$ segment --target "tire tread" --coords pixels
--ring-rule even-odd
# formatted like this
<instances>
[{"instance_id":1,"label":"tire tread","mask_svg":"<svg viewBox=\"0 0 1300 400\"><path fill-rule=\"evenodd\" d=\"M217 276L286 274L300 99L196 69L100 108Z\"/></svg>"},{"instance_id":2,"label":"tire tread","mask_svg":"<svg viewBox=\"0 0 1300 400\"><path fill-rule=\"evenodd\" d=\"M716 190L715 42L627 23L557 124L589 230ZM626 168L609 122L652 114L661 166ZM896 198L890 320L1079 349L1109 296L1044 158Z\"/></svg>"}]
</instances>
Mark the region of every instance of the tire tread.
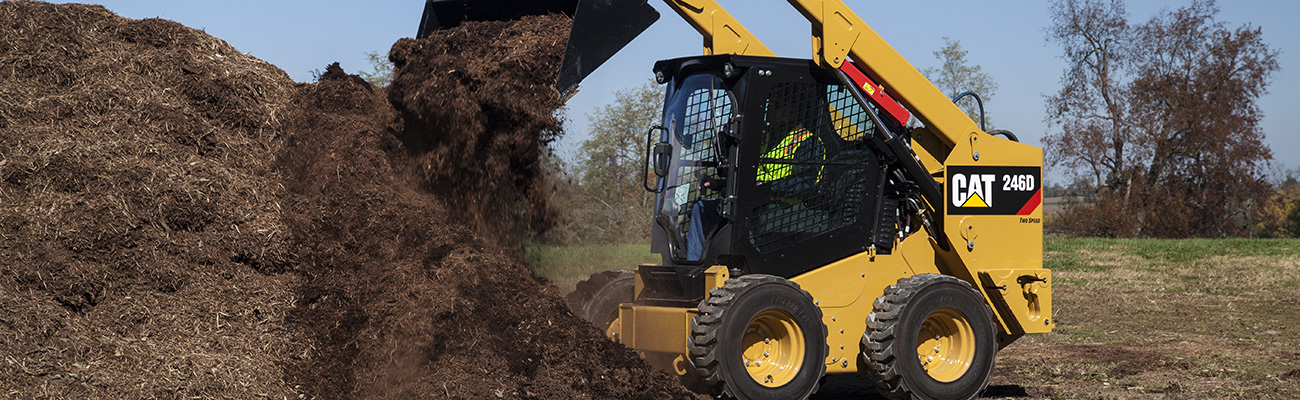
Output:
<instances>
[{"instance_id":1,"label":"tire tread","mask_svg":"<svg viewBox=\"0 0 1300 400\"><path fill-rule=\"evenodd\" d=\"M785 279L769 275L754 274L741 276L730 279L722 286L711 290L708 298L701 302L698 315L691 321L691 334L688 340L691 363L694 367L698 379L693 380L696 387L688 387L695 391L709 394L722 399L735 399L739 396L727 384L727 378L721 368L722 357L718 337L726 311L733 306L736 298L741 294L757 286L767 284L780 284L793 287L809 299L810 304L812 296L797 284ZM819 389L821 378L825 373L826 367L824 363L819 362L814 366L820 369L809 396ZM821 321L823 315L819 307L812 307L816 312L817 321ZM828 332L825 324L820 323L822 338L827 337ZM823 354L829 354L829 345L826 344Z\"/></svg>"},{"instance_id":2,"label":"tire tread","mask_svg":"<svg viewBox=\"0 0 1300 400\"><path fill-rule=\"evenodd\" d=\"M887 287L881 297L877 298L873 304L875 310L869 314L866 322L867 328L861 340L862 354L868 368L866 372L881 394L891 400L923 399L902 375L900 360L895 353L894 343L898 339L896 329L908 304L925 288L940 283L952 283L976 291L968 282L952 276L937 274L919 274L898 280L897 284ZM986 388L988 383L987 378L983 384ZM985 389L981 387L976 396Z\"/></svg>"}]
</instances>

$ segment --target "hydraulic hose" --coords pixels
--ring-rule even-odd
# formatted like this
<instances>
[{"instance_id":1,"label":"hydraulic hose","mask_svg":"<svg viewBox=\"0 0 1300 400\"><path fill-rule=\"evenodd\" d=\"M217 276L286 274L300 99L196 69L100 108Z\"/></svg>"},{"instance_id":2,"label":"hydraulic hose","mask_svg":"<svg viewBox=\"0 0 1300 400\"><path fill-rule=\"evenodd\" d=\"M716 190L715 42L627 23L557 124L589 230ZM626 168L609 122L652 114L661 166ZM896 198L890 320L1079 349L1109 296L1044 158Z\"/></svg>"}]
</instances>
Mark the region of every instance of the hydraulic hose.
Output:
<instances>
[{"instance_id":1,"label":"hydraulic hose","mask_svg":"<svg viewBox=\"0 0 1300 400\"><path fill-rule=\"evenodd\" d=\"M977 103L979 108L980 114L980 126L981 130L987 130L986 123L984 106L981 97L976 93L972 91L967 91L960 94L953 99L953 103L956 103L966 96L973 96Z\"/></svg>"}]
</instances>

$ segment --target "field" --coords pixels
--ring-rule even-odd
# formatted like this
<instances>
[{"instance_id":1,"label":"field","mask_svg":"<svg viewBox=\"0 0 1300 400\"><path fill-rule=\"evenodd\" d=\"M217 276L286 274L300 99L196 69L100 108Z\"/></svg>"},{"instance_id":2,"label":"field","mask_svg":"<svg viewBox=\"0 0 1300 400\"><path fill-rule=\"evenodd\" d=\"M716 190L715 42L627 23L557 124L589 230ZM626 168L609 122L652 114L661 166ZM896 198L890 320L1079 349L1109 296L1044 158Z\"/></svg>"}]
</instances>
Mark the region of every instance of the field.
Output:
<instances>
[{"instance_id":1,"label":"field","mask_svg":"<svg viewBox=\"0 0 1300 400\"><path fill-rule=\"evenodd\" d=\"M1049 238L1045 245L1045 263L1054 273L1054 316L1059 327L1052 334L1027 336L1002 351L986 397L1009 399L1149 398L1244 399L1300 399L1300 240L1170 240L1148 239L1126 240ZM643 244L568 248L535 247L528 250L528 260L538 274L555 282L565 291L588 274L605 269L631 268L638 262L656 262ZM832 376L816 398L858 398L873 392L863 378L855 376Z\"/></svg>"}]
</instances>

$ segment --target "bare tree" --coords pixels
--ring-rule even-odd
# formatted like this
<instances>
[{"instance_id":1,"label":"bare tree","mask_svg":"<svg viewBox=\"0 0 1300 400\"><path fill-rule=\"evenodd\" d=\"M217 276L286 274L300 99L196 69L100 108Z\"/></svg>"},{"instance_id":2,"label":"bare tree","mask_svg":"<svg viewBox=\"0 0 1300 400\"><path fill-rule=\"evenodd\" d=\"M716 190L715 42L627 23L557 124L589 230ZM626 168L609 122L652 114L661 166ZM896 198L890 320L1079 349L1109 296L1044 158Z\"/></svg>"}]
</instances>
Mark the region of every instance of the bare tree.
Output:
<instances>
[{"instance_id":1,"label":"bare tree","mask_svg":"<svg viewBox=\"0 0 1300 400\"><path fill-rule=\"evenodd\" d=\"M1057 0L1052 5L1053 24L1048 30L1048 39L1060 45L1064 51L1063 57L1069 66L1061 79L1062 89L1047 99L1048 121L1061 129L1044 137L1047 163L1077 173L1084 172L1093 185L1117 188L1128 180L1125 176L1128 166L1134 164L1139 155L1131 151L1132 133L1125 121L1127 100L1126 81L1132 75L1128 65L1132 32L1124 3L1120 0Z\"/></svg>"},{"instance_id":2,"label":"bare tree","mask_svg":"<svg viewBox=\"0 0 1300 400\"><path fill-rule=\"evenodd\" d=\"M1089 176L1100 184L1096 208L1106 210L1102 215L1124 215L1123 221L1091 217L1076 223L1114 224L1128 227L1094 227L1083 230L1095 233L1168 237L1245 235L1270 194L1264 172L1272 153L1263 142L1264 133L1258 124L1263 115L1256 102L1266 91L1270 76L1278 70L1277 52L1264 42L1261 28L1248 26L1232 28L1214 20L1219 11L1213 0L1198 0L1174 11L1163 11L1143 24L1130 24L1121 0L1057 0L1053 5L1054 22L1048 37L1062 45L1069 68L1065 71L1060 92L1048 99L1048 120L1060 129L1044 139L1049 162Z\"/></svg>"},{"instance_id":3,"label":"bare tree","mask_svg":"<svg viewBox=\"0 0 1300 400\"><path fill-rule=\"evenodd\" d=\"M1271 74L1278 70L1277 52L1264 43L1261 28L1248 26L1230 28L1214 19L1219 11L1213 0L1196 0L1191 5L1169 12L1162 12L1138 28L1133 56L1140 69L1131 85L1131 118L1142 143L1151 152L1145 174L1156 195L1181 200L1183 206L1154 210L1168 215L1180 211L1196 216L1180 226L1153 226L1151 234L1159 236L1222 235L1241 234L1240 226L1253 207L1266 201L1269 194L1266 172L1267 163L1272 157L1270 149L1263 143L1264 133L1259 125L1263 115L1255 100L1265 93Z\"/></svg>"}]
</instances>

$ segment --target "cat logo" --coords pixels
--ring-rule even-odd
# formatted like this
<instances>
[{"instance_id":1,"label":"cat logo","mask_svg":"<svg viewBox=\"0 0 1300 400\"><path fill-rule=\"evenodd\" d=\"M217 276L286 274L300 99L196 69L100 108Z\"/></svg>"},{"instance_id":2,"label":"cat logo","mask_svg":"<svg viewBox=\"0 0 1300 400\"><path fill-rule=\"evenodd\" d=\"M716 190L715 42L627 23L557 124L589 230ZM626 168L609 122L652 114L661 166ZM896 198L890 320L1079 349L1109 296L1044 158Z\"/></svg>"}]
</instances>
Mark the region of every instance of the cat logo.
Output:
<instances>
[{"instance_id":1,"label":"cat logo","mask_svg":"<svg viewBox=\"0 0 1300 400\"><path fill-rule=\"evenodd\" d=\"M951 198L953 206L967 208L988 208L993 206L993 190L995 186L996 174L953 174L951 185L952 194Z\"/></svg>"},{"instance_id":2,"label":"cat logo","mask_svg":"<svg viewBox=\"0 0 1300 400\"><path fill-rule=\"evenodd\" d=\"M1041 208L1041 167L1005 166L952 166L947 169L946 193L948 197L947 210L951 215L1012 215L1027 216L1032 215Z\"/></svg>"}]
</instances>

